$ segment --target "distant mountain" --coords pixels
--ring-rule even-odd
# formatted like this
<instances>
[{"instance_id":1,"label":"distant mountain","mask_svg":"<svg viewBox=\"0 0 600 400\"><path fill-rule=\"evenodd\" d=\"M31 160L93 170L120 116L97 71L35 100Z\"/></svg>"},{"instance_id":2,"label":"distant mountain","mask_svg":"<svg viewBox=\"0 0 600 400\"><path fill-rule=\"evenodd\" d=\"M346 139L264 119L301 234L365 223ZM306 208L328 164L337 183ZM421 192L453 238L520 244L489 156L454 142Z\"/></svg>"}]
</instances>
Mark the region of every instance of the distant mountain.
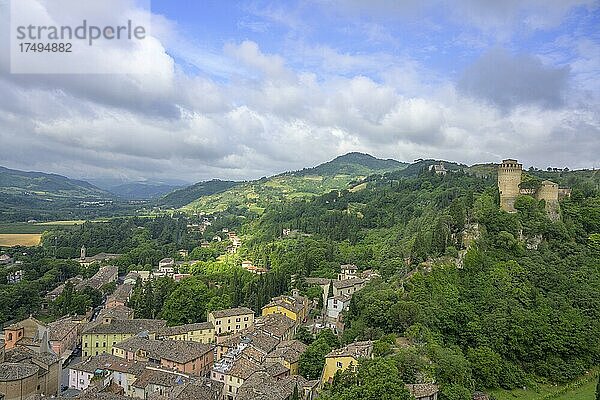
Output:
<instances>
[{"instance_id":1,"label":"distant mountain","mask_svg":"<svg viewBox=\"0 0 600 400\"><path fill-rule=\"evenodd\" d=\"M85 181L72 179L60 175L37 172L27 172L0 167L0 221L26 221L30 219L42 220L53 219L64 219L94 217L103 214L116 213L115 195L99 188Z\"/></svg>"},{"instance_id":2,"label":"distant mountain","mask_svg":"<svg viewBox=\"0 0 600 400\"><path fill-rule=\"evenodd\" d=\"M80 198L96 198L109 199L115 196L85 181L72 179L56 174L50 174L39 172L27 172L0 167L0 192L11 194L20 194L35 195L45 197L62 197L66 196Z\"/></svg>"},{"instance_id":3,"label":"distant mountain","mask_svg":"<svg viewBox=\"0 0 600 400\"><path fill-rule=\"evenodd\" d=\"M107 188L110 192L124 199L133 200L147 200L161 197L181 187L180 185L174 185L161 183L145 182L130 182Z\"/></svg>"},{"instance_id":4,"label":"distant mountain","mask_svg":"<svg viewBox=\"0 0 600 400\"><path fill-rule=\"evenodd\" d=\"M268 204L282 201L307 198L323 194L333 190L349 189L358 184L364 178L370 175L388 172L405 168L407 164L392 160L386 160L378 159L370 155L361 153L349 153L312 168L284 173L270 177L243 183L221 192L206 196L197 197L184 207L190 211L210 213L224 210L232 206L260 214Z\"/></svg>"},{"instance_id":5,"label":"distant mountain","mask_svg":"<svg viewBox=\"0 0 600 400\"><path fill-rule=\"evenodd\" d=\"M204 196L209 196L214 194L223 192L240 184L242 182L228 181L224 181L216 179L210 181L200 182L190 186L172 191L158 200L158 204L166 207L179 208L188 204Z\"/></svg>"}]
</instances>

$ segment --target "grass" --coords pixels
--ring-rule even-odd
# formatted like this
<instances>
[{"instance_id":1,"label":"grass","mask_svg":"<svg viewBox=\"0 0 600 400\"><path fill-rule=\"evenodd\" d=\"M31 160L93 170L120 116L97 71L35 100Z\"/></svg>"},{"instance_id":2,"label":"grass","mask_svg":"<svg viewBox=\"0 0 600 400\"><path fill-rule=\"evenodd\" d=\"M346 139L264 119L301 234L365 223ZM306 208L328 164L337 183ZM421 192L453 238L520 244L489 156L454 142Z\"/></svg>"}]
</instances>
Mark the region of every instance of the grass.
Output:
<instances>
[{"instance_id":1,"label":"grass","mask_svg":"<svg viewBox=\"0 0 600 400\"><path fill-rule=\"evenodd\" d=\"M593 379L588 382L580 387L575 389L560 396L555 398L555 400L591 400L595 399L595 392L597 381L597 379Z\"/></svg>"},{"instance_id":2,"label":"grass","mask_svg":"<svg viewBox=\"0 0 600 400\"><path fill-rule=\"evenodd\" d=\"M36 246L40 244L41 234L37 233L31 234L24 233L18 234L8 234L2 233L0 236L0 246L9 247L21 245L22 246Z\"/></svg>"},{"instance_id":3,"label":"grass","mask_svg":"<svg viewBox=\"0 0 600 400\"><path fill-rule=\"evenodd\" d=\"M598 380L598 373L593 371L568 384L560 386L544 385L539 385L537 388L524 390L520 389L509 390L502 390L500 389L489 391L497 400L594 400L596 387Z\"/></svg>"}]
</instances>

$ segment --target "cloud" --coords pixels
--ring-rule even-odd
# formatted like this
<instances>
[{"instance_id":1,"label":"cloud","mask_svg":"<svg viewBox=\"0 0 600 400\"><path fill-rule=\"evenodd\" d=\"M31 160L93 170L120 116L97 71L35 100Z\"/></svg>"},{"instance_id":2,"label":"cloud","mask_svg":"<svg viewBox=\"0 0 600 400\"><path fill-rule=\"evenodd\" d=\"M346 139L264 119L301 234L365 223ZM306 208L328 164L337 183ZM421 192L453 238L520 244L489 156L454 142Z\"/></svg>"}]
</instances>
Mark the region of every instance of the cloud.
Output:
<instances>
[{"instance_id":1,"label":"cloud","mask_svg":"<svg viewBox=\"0 0 600 400\"><path fill-rule=\"evenodd\" d=\"M198 180L215 178L249 179L318 164L344 152L360 151L408 161L423 157L444 158L468 163L499 160L508 153L531 165L599 166L597 155L600 150L600 116L597 98L583 90L598 84L598 44L589 38L559 37L538 55L516 54L497 48L484 53L463 71L448 61L440 67L415 58L413 53L386 48L339 49L323 35L318 41L286 37L274 44L243 37L226 38L223 43L207 44L181 31L175 22L153 15L155 42L138 56L156 64L156 74L94 75L10 75L5 68L0 71L0 144L10 150L1 152L0 164L22 169L50 171L83 178L116 177L137 180L144 178ZM268 9L283 22L284 10ZM295 15L288 15L287 24L297 27ZM372 6L387 6L377 0ZM565 147L562 140L572 141Z\"/></svg>"},{"instance_id":2,"label":"cloud","mask_svg":"<svg viewBox=\"0 0 600 400\"><path fill-rule=\"evenodd\" d=\"M538 58L528 55L512 55L506 50L497 48L486 53L472 65L465 70L458 83L459 89L467 94L495 104L505 110L521 105L526 104L555 108L563 105L565 92L568 84L569 71L568 67L555 68L543 65Z\"/></svg>"}]
</instances>

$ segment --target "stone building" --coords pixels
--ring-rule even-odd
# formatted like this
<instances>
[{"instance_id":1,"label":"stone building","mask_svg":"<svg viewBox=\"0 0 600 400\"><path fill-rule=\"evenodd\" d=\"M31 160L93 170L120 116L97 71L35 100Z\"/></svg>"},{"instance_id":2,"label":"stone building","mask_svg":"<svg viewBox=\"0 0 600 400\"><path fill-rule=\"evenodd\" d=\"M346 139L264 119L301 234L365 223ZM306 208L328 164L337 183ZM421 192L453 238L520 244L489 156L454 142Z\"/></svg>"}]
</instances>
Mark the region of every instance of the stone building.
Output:
<instances>
[{"instance_id":1,"label":"stone building","mask_svg":"<svg viewBox=\"0 0 600 400\"><path fill-rule=\"evenodd\" d=\"M498 168L498 187L500 194L500 207L507 212L516 212L514 205L515 200L520 194L519 184L521 183L522 171L522 164L518 163L518 161L513 159L504 159Z\"/></svg>"},{"instance_id":2,"label":"stone building","mask_svg":"<svg viewBox=\"0 0 600 400\"><path fill-rule=\"evenodd\" d=\"M522 179L522 165L513 159L506 159L498 166L498 187L500 195L500 207L507 212L516 212L514 206L516 198L521 195L529 195L539 200L544 200L546 212L551 219L556 220L559 218L559 199L570 195L570 189L560 189L558 184L548 180L543 180L538 188L521 188L520 186Z\"/></svg>"}]
</instances>

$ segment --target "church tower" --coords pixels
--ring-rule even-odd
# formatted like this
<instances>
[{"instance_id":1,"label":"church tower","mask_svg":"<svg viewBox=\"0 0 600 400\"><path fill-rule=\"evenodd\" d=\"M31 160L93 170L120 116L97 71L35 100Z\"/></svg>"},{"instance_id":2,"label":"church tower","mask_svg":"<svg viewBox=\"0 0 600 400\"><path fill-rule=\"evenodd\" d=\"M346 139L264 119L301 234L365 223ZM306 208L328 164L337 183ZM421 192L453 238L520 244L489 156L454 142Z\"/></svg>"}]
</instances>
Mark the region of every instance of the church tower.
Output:
<instances>
[{"instance_id":1,"label":"church tower","mask_svg":"<svg viewBox=\"0 0 600 400\"><path fill-rule=\"evenodd\" d=\"M522 168L522 164L519 164L517 160L511 159L507 159L502 162L498 168L498 186L500 194L500 205L502 209L508 212L515 212L514 203L520 193L519 185L521 182Z\"/></svg>"},{"instance_id":2,"label":"church tower","mask_svg":"<svg viewBox=\"0 0 600 400\"><path fill-rule=\"evenodd\" d=\"M86 257L86 249L84 245L81 247L81 251L80 256L81 260L84 260Z\"/></svg>"}]
</instances>

